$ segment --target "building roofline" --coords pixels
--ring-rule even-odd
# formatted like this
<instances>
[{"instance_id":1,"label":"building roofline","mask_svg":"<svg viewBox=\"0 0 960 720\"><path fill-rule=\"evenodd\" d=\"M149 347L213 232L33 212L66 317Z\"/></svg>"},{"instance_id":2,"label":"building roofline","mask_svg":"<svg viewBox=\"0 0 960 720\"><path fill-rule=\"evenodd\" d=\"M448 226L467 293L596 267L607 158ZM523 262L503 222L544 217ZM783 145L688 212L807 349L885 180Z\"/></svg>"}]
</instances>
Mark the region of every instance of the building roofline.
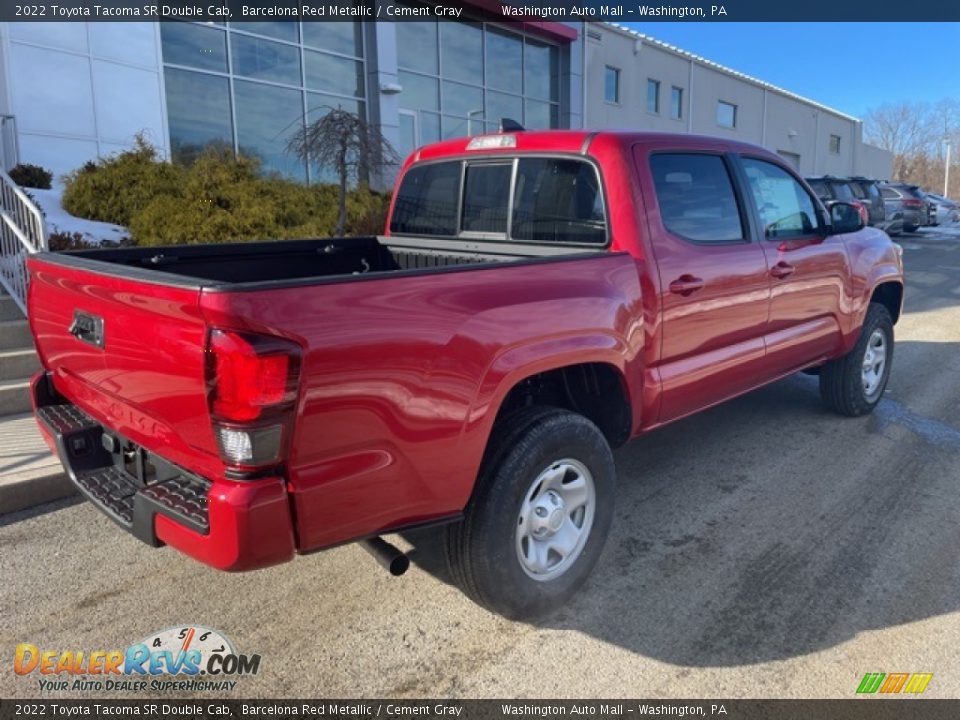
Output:
<instances>
[{"instance_id":1,"label":"building roofline","mask_svg":"<svg viewBox=\"0 0 960 720\"><path fill-rule=\"evenodd\" d=\"M596 24L602 25L619 33L640 40L657 48L694 62L765 89L804 103L836 116L855 123L862 123L861 119L847 114L818 102L785 89L705 58L640 32L616 23L607 21Z\"/></svg>"}]
</instances>

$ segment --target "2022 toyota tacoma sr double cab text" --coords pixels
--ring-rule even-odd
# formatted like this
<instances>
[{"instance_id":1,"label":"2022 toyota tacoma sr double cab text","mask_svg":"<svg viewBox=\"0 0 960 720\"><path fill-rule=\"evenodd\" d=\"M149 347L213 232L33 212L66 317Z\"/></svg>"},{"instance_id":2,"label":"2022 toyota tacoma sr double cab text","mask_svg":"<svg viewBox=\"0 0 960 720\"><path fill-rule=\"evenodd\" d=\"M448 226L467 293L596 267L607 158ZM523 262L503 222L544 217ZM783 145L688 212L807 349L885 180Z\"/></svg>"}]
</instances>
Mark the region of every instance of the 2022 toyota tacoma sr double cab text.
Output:
<instances>
[{"instance_id":1,"label":"2022 toyota tacoma sr double cab text","mask_svg":"<svg viewBox=\"0 0 960 720\"><path fill-rule=\"evenodd\" d=\"M585 579L599 557L613 517L616 478L611 446L800 370L817 373L826 405L850 417L870 412L885 392L903 294L903 267L898 249L882 231L864 227L856 208L838 202L827 212L809 187L775 155L749 144L685 135L575 131L515 132L444 141L415 151L400 171L384 236L46 253L30 257L29 320L44 369L31 384L39 427L84 495L125 529L154 546L165 544L218 569L246 571L287 561L297 555L359 539L400 573L407 559L379 535L440 523L452 574L470 598L515 619L536 617L564 602Z\"/></svg>"}]
</instances>

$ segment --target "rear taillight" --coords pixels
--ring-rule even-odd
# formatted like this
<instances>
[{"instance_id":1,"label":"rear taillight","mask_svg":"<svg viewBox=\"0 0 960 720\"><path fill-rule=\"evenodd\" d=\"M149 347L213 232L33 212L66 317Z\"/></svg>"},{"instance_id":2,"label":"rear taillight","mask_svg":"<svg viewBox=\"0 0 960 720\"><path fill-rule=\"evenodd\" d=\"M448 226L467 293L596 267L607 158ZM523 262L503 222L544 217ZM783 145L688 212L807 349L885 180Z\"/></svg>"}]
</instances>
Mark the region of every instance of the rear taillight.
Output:
<instances>
[{"instance_id":1,"label":"rear taillight","mask_svg":"<svg viewBox=\"0 0 960 720\"><path fill-rule=\"evenodd\" d=\"M241 469L258 469L282 463L291 428L299 382L300 347L295 343L275 337L224 330L211 330L208 341L206 367L209 409L220 454L226 464Z\"/></svg>"},{"instance_id":2,"label":"rear taillight","mask_svg":"<svg viewBox=\"0 0 960 720\"><path fill-rule=\"evenodd\" d=\"M922 207L923 201L916 199L904 199L903 205L907 207Z\"/></svg>"}]
</instances>

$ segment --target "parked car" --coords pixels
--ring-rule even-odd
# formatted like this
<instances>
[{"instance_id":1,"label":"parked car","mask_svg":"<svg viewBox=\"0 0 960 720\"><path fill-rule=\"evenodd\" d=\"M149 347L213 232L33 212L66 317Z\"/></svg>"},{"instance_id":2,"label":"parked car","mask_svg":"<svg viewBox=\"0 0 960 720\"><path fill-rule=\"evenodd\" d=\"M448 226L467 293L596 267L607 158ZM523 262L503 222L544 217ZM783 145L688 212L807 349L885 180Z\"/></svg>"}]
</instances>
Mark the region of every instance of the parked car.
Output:
<instances>
[{"instance_id":1,"label":"parked car","mask_svg":"<svg viewBox=\"0 0 960 720\"><path fill-rule=\"evenodd\" d=\"M850 202L862 205L866 210L868 223L883 230L891 235L900 235L903 230L903 214L898 211L887 212L879 186L879 181L862 176L848 177L823 176L808 179L809 183L827 205L836 201Z\"/></svg>"},{"instance_id":2,"label":"parked car","mask_svg":"<svg viewBox=\"0 0 960 720\"><path fill-rule=\"evenodd\" d=\"M887 213L902 212L905 232L914 232L920 227L930 224L928 203L919 186L903 183L882 183L880 187Z\"/></svg>"},{"instance_id":3,"label":"parked car","mask_svg":"<svg viewBox=\"0 0 960 720\"><path fill-rule=\"evenodd\" d=\"M861 176L853 176L847 179L856 198L867 205L869 216L869 224L883 230L893 236L900 235L903 231L903 217L901 212L893 212L888 216L878 180Z\"/></svg>"},{"instance_id":4,"label":"parked car","mask_svg":"<svg viewBox=\"0 0 960 720\"><path fill-rule=\"evenodd\" d=\"M218 569L249 570L288 561L295 556L358 539L395 573L403 571L405 556L378 536L424 525L446 524L443 546L454 578L478 603L510 617L537 617L571 596L597 562L613 517L616 479L611 447L792 373L817 367L824 404L847 417L871 412L885 392L903 294L902 258L886 233L864 226L857 208L837 201L828 212L781 158L757 146L689 135L570 130L504 133L445 141L416 150L399 173L386 233L382 236L44 253L29 256L29 321L43 366L31 385L40 430L81 492L121 527L154 547L163 543Z\"/></svg>"},{"instance_id":5,"label":"parked car","mask_svg":"<svg viewBox=\"0 0 960 720\"><path fill-rule=\"evenodd\" d=\"M960 221L960 205L950 199L934 193L926 192L925 195L927 200L931 205L933 209L932 214L934 225L940 225L954 223Z\"/></svg>"},{"instance_id":6,"label":"parked car","mask_svg":"<svg viewBox=\"0 0 960 720\"><path fill-rule=\"evenodd\" d=\"M853 184L848 178L844 178L827 175L823 176L806 178L807 183L827 206L837 201L848 203L857 208L861 215L864 224L871 224L869 204L862 195L855 192Z\"/></svg>"}]
</instances>

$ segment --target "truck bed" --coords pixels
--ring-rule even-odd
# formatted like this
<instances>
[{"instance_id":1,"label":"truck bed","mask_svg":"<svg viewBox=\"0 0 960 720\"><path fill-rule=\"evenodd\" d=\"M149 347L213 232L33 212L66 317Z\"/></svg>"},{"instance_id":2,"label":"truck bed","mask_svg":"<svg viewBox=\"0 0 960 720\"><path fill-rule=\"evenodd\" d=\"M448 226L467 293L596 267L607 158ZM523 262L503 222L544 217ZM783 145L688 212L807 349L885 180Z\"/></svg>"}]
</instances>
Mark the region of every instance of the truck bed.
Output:
<instances>
[{"instance_id":1,"label":"truck bed","mask_svg":"<svg viewBox=\"0 0 960 720\"><path fill-rule=\"evenodd\" d=\"M56 256L59 262L86 270L108 272L101 263L123 266L124 270L110 270L111 273L146 281L189 286L283 285L286 280L296 284L334 280L340 282L364 275L382 276L387 273L409 272L522 261L550 255L567 255L584 251L569 247L553 248L540 246L485 242L466 242L426 238L367 236L362 237L241 243L153 248L98 249L60 253Z\"/></svg>"}]
</instances>

